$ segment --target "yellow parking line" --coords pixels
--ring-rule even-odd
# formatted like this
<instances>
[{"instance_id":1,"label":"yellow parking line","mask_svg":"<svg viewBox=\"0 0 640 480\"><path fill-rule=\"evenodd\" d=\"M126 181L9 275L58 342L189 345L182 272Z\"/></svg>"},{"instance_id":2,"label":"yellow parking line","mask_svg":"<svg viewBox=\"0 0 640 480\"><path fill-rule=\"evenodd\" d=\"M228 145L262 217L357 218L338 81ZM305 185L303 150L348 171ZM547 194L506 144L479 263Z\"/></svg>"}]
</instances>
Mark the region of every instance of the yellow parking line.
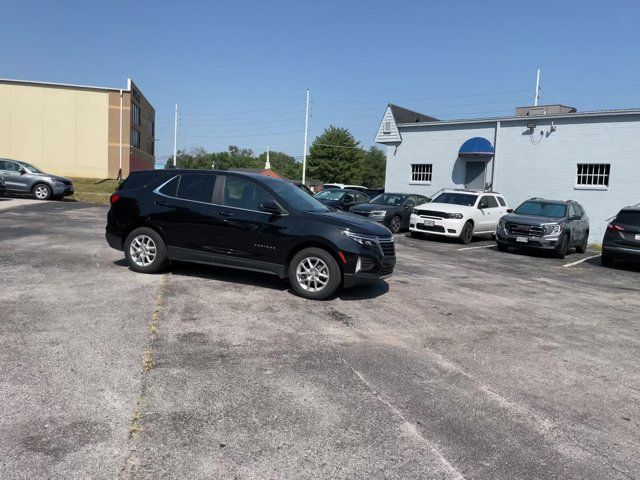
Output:
<instances>
[{"instance_id":1,"label":"yellow parking line","mask_svg":"<svg viewBox=\"0 0 640 480\"><path fill-rule=\"evenodd\" d=\"M574 262L562 265L564 266L562 267L569 267L574 266L581 263L591 259L596 258L600 256L600 254L598 254L596 255L590 256Z\"/></svg>"}]
</instances>

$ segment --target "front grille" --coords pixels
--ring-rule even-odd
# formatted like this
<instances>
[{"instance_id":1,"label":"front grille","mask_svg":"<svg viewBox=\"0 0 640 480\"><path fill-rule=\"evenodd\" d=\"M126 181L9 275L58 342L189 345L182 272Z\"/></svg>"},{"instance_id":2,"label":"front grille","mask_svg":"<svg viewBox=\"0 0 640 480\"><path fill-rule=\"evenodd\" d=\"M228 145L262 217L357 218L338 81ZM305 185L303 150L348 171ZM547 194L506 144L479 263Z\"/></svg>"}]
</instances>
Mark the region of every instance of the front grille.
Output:
<instances>
[{"instance_id":1,"label":"front grille","mask_svg":"<svg viewBox=\"0 0 640 480\"><path fill-rule=\"evenodd\" d=\"M380 239L380 246L382 251L385 256L394 256L395 254L395 243L391 240L386 240Z\"/></svg>"},{"instance_id":2,"label":"front grille","mask_svg":"<svg viewBox=\"0 0 640 480\"><path fill-rule=\"evenodd\" d=\"M506 229L508 233L516 235L527 236L533 236L537 237L545 235L545 228L542 226L523 224L508 222L506 225Z\"/></svg>"},{"instance_id":3,"label":"front grille","mask_svg":"<svg viewBox=\"0 0 640 480\"><path fill-rule=\"evenodd\" d=\"M426 231L439 232L443 233L445 232L445 228L444 227L439 225L427 226L423 224L419 224L415 226L417 227L415 228Z\"/></svg>"},{"instance_id":4,"label":"front grille","mask_svg":"<svg viewBox=\"0 0 640 480\"><path fill-rule=\"evenodd\" d=\"M370 259L366 257L360 257L361 264L360 269L362 271L366 271L371 270L375 268L375 263Z\"/></svg>"},{"instance_id":5,"label":"front grille","mask_svg":"<svg viewBox=\"0 0 640 480\"><path fill-rule=\"evenodd\" d=\"M72 185L72 182L69 180L63 180L64 185L68 185L66 186Z\"/></svg>"},{"instance_id":6,"label":"front grille","mask_svg":"<svg viewBox=\"0 0 640 480\"><path fill-rule=\"evenodd\" d=\"M381 269L381 274L383 275L387 275L393 273L394 267L391 265L383 265Z\"/></svg>"},{"instance_id":7,"label":"front grille","mask_svg":"<svg viewBox=\"0 0 640 480\"><path fill-rule=\"evenodd\" d=\"M447 218L449 218L449 214L445 212L426 210L417 210L416 213L417 215L426 217Z\"/></svg>"}]
</instances>

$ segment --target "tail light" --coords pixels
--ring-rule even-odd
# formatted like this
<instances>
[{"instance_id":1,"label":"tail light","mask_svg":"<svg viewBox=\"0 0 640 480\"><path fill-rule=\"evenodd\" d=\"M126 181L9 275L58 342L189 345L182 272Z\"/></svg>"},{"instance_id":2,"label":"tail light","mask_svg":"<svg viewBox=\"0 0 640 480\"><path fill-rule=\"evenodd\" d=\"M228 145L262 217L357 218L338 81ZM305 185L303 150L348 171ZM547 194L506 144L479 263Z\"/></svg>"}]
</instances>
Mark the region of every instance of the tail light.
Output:
<instances>
[{"instance_id":1,"label":"tail light","mask_svg":"<svg viewBox=\"0 0 640 480\"><path fill-rule=\"evenodd\" d=\"M110 204L113 205L120 199L120 196L116 193L115 193L110 196Z\"/></svg>"},{"instance_id":2,"label":"tail light","mask_svg":"<svg viewBox=\"0 0 640 480\"><path fill-rule=\"evenodd\" d=\"M617 224L613 223L609 223L607 227L607 230L612 231L624 231L624 228L621 226Z\"/></svg>"}]
</instances>

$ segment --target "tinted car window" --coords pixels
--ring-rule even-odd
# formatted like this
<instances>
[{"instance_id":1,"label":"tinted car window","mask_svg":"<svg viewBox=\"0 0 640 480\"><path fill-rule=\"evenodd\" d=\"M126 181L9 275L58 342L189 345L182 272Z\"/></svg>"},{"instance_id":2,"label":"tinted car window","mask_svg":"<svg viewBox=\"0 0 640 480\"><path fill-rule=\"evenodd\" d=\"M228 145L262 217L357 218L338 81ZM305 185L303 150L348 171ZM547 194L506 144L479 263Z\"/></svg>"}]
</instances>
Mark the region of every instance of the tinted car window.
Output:
<instances>
[{"instance_id":1,"label":"tinted car window","mask_svg":"<svg viewBox=\"0 0 640 480\"><path fill-rule=\"evenodd\" d=\"M315 198L324 200L328 200L335 201L339 200L344 196L345 192L342 190L324 190L315 195Z\"/></svg>"},{"instance_id":2,"label":"tinted car window","mask_svg":"<svg viewBox=\"0 0 640 480\"><path fill-rule=\"evenodd\" d=\"M359 202L367 202L369 201L369 197L368 197L364 194L360 193L356 195Z\"/></svg>"},{"instance_id":3,"label":"tinted car window","mask_svg":"<svg viewBox=\"0 0 640 480\"><path fill-rule=\"evenodd\" d=\"M2 161L4 162L0 162L0 169L2 169L10 171L19 171L19 167L17 163L9 161Z\"/></svg>"},{"instance_id":4,"label":"tinted car window","mask_svg":"<svg viewBox=\"0 0 640 480\"><path fill-rule=\"evenodd\" d=\"M505 205L506 207L506 203L505 201L502 197L498 196L497 199L500 205L504 207Z\"/></svg>"},{"instance_id":5,"label":"tinted car window","mask_svg":"<svg viewBox=\"0 0 640 480\"><path fill-rule=\"evenodd\" d=\"M212 199L215 180L215 175L201 174L189 174L181 174L178 186L177 197L182 199L203 202L211 203Z\"/></svg>"},{"instance_id":6,"label":"tinted car window","mask_svg":"<svg viewBox=\"0 0 640 480\"><path fill-rule=\"evenodd\" d=\"M262 188L250 181L244 179L227 177L224 190L224 201L225 205L232 207L259 211L262 204L266 202L274 202L274 199Z\"/></svg>"},{"instance_id":7,"label":"tinted car window","mask_svg":"<svg viewBox=\"0 0 640 480\"><path fill-rule=\"evenodd\" d=\"M122 183L119 188L119 190L129 190L138 188L142 187L146 185L152 181L157 179L159 180L162 176L155 170L148 170L142 171L132 172Z\"/></svg>"},{"instance_id":8,"label":"tinted car window","mask_svg":"<svg viewBox=\"0 0 640 480\"><path fill-rule=\"evenodd\" d=\"M562 204L551 203L536 201L526 201L518 207L515 211L516 214L530 215L555 218L560 218L565 217L567 209L566 205Z\"/></svg>"},{"instance_id":9,"label":"tinted car window","mask_svg":"<svg viewBox=\"0 0 640 480\"><path fill-rule=\"evenodd\" d=\"M490 195L482 196L481 203L485 203L487 206L487 208L497 208L498 204L494 196Z\"/></svg>"},{"instance_id":10,"label":"tinted car window","mask_svg":"<svg viewBox=\"0 0 640 480\"><path fill-rule=\"evenodd\" d=\"M441 203L454 204L464 206L473 206L478 198L478 195L458 193L446 192L441 194L432 201L436 203Z\"/></svg>"},{"instance_id":11,"label":"tinted car window","mask_svg":"<svg viewBox=\"0 0 640 480\"><path fill-rule=\"evenodd\" d=\"M576 204L574 206L576 210L577 215L580 215L582 217L584 215L584 211L580 205Z\"/></svg>"},{"instance_id":12,"label":"tinted car window","mask_svg":"<svg viewBox=\"0 0 640 480\"><path fill-rule=\"evenodd\" d=\"M160 188L159 192L163 194L171 197L175 197L177 195L177 191L180 178L179 175L171 180L166 184L162 187Z\"/></svg>"},{"instance_id":13,"label":"tinted car window","mask_svg":"<svg viewBox=\"0 0 640 480\"><path fill-rule=\"evenodd\" d=\"M572 217L576 216L577 214L575 209L573 205L570 205L569 208L569 216Z\"/></svg>"},{"instance_id":14,"label":"tinted car window","mask_svg":"<svg viewBox=\"0 0 640 480\"><path fill-rule=\"evenodd\" d=\"M616 222L624 225L635 226L640 226L640 211L626 210L628 211L620 211L616 217Z\"/></svg>"}]
</instances>

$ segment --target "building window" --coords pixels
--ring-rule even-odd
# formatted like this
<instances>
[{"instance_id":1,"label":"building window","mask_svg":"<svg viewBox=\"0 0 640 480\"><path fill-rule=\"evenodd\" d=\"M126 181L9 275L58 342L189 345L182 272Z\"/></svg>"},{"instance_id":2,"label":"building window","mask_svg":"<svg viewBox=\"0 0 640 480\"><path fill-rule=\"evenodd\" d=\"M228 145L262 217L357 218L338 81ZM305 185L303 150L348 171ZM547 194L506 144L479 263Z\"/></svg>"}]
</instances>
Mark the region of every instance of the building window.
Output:
<instances>
[{"instance_id":1,"label":"building window","mask_svg":"<svg viewBox=\"0 0 640 480\"><path fill-rule=\"evenodd\" d=\"M154 155L154 140L150 138L148 139L147 140L147 153L151 154L149 155Z\"/></svg>"},{"instance_id":2,"label":"building window","mask_svg":"<svg viewBox=\"0 0 640 480\"><path fill-rule=\"evenodd\" d=\"M136 128L132 128L131 131L131 144L133 147L140 148L140 133Z\"/></svg>"},{"instance_id":3,"label":"building window","mask_svg":"<svg viewBox=\"0 0 640 480\"><path fill-rule=\"evenodd\" d=\"M136 125L140 125L140 110L139 106L134 103L132 103L132 124Z\"/></svg>"},{"instance_id":4,"label":"building window","mask_svg":"<svg viewBox=\"0 0 640 480\"><path fill-rule=\"evenodd\" d=\"M430 183L432 179L432 164L412 164L411 179L411 183Z\"/></svg>"},{"instance_id":5,"label":"building window","mask_svg":"<svg viewBox=\"0 0 640 480\"><path fill-rule=\"evenodd\" d=\"M608 188L609 184L610 164L577 164L577 173L576 188L589 188L604 189Z\"/></svg>"},{"instance_id":6,"label":"building window","mask_svg":"<svg viewBox=\"0 0 640 480\"><path fill-rule=\"evenodd\" d=\"M391 123L390 121L386 121L384 122L383 133L386 134L390 134L391 132Z\"/></svg>"},{"instance_id":7,"label":"building window","mask_svg":"<svg viewBox=\"0 0 640 480\"><path fill-rule=\"evenodd\" d=\"M155 126L153 118L151 114L148 116L147 123L147 133L149 137L154 137L155 131Z\"/></svg>"}]
</instances>

